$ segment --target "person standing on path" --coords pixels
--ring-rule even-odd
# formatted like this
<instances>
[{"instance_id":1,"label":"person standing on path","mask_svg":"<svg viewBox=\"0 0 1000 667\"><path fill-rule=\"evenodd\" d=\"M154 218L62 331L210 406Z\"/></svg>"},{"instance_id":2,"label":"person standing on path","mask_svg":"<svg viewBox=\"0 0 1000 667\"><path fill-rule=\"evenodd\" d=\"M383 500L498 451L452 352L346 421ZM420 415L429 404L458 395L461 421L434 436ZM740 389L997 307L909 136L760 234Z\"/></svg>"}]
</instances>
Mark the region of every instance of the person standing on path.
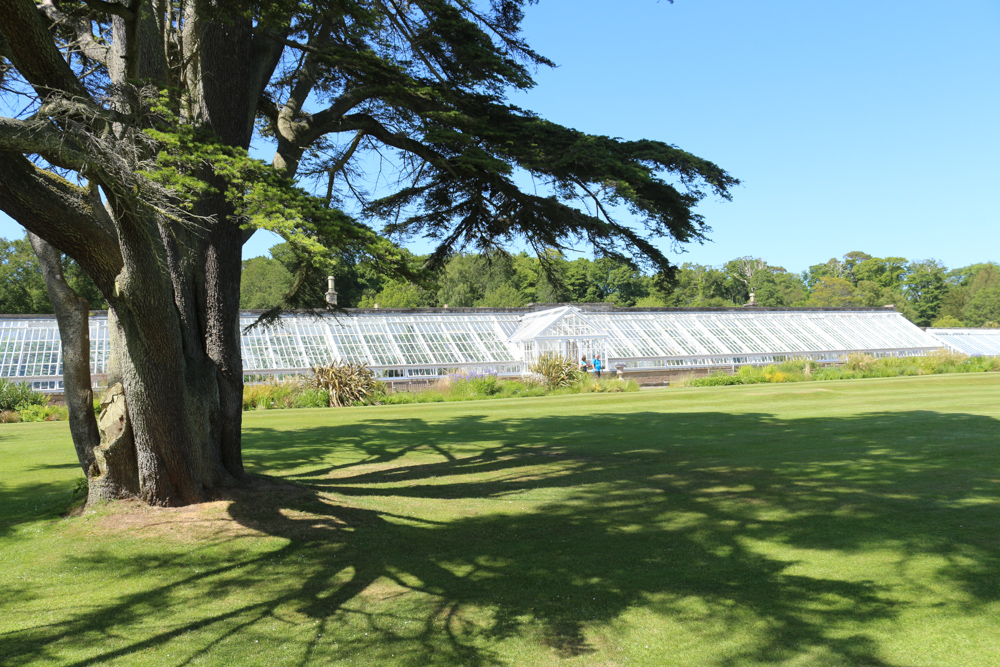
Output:
<instances>
[{"instance_id":1,"label":"person standing on path","mask_svg":"<svg viewBox=\"0 0 1000 667\"><path fill-rule=\"evenodd\" d=\"M602 366L599 354L595 354L593 364L596 377L601 378L601 372Z\"/></svg>"}]
</instances>

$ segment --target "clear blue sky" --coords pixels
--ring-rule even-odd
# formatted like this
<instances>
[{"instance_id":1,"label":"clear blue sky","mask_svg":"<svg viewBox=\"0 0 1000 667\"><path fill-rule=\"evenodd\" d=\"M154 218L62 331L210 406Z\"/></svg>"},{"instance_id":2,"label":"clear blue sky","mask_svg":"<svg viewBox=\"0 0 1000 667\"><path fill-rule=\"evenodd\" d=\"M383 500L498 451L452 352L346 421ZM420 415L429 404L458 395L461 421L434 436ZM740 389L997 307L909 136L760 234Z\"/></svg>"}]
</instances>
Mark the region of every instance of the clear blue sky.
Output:
<instances>
[{"instance_id":1,"label":"clear blue sky","mask_svg":"<svg viewBox=\"0 0 1000 667\"><path fill-rule=\"evenodd\" d=\"M716 265L741 255L754 255L795 272L856 249L877 255L940 260L949 268L1000 259L1000 163L1000 2L993 0L924 1L678 0L673 4L654 0L543 0L527 9L525 32L528 42L560 66L537 72L538 87L511 100L552 120L591 133L662 140L713 161L743 181L731 202L706 201L698 208L712 228L710 244L690 246L674 260ZM273 239L253 239L245 256L264 254ZM19 226L0 219L0 236L20 236ZM427 246L416 243L412 250L425 253Z\"/></svg>"}]
</instances>

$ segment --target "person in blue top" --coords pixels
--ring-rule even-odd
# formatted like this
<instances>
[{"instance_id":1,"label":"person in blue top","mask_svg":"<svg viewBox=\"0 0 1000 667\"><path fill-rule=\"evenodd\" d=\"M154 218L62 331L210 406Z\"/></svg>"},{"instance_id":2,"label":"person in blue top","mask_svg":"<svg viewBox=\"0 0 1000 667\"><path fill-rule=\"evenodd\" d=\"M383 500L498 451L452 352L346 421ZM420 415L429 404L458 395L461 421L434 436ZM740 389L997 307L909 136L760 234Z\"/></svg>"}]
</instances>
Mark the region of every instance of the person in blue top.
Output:
<instances>
[{"instance_id":1,"label":"person in blue top","mask_svg":"<svg viewBox=\"0 0 1000 667\"><path fill-rule=\"evenodd\" d=\"M602 365L599 354L595 354L593 363L594 371L597 378L601 377L601 373Z\"/></svg>"}]
</instances>

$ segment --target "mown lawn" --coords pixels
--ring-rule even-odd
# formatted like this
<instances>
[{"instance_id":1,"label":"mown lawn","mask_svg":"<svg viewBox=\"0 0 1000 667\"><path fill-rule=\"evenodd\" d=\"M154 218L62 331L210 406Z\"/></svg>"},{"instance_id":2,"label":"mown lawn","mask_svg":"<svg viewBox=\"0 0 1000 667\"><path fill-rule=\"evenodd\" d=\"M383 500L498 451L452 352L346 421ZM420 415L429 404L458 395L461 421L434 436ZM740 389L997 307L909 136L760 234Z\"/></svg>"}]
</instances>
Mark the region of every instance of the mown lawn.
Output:
<instances>
[{"instance_id":1,"label":"mown lawn","mask_svg":"<svg viewBox=\"0 0 1000 667\"><path fill-rule=\"evenodd\" d=\"M0 425L0 664L522 665L996 665L1000 642L1000 373L713 388L349 409L252 412L244 415L247 468L268 477L233 497L200 507L164 510L125 505L59 519L79 475L65 423Z\"/></svg>"}]
</instances>

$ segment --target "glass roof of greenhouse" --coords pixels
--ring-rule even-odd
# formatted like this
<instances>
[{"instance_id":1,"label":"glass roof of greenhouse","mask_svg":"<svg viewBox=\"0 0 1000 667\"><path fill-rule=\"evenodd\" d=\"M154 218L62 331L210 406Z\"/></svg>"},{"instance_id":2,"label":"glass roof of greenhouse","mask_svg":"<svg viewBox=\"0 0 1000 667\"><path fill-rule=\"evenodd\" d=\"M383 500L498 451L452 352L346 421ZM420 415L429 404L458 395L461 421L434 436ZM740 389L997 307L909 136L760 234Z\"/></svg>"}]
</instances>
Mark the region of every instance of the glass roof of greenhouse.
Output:
<instances>
[{"instance_id":1,"label":"glass roof of greenhouse","mask_svg":"<svg viewBox=\"0 0 1000 667\"><path fill-rule=\"evenodd\" d=\"M575 337L582 338L607 338L609 334L596 326L582 313L576 308L567 306L535 312L522 316L518 328L507 340L512 341L524 341L545 338Z\"/></svg>"},{"instance_id":2,"label":"glass roof of greenhouse","mask_svg":"<svg viewBox=\"0 0 1000 667\"><path fill-rule=\"evenodd\" d=\"M295 373L335 361L363 362L388 380L442 375L461 368L490 368L500 374L520 374L541 354L552 353L574 358L599 354L608 364L623 364L627 370L662 367L697 367L768 362L801 356L834 361L847 352L861 351L877 354L920 354L943 345L894 311L870 309L828 311L751 309L681 310L625 309L577 304L545 308L475 309L354 310L331 315L285 314L272 327L245 329L256 322L256 313L246 313L241 317L244 372L250 376ZM31 379L43 388L59 389L61 377L61 346L54 316L0 316L0 377ZM91 315L91 372L102 376L109 350L106 315L99 313Z\"/></svg>"},{"instance_id":3,"label":"glass roof of greenhouse","mask_svg":"<svg viewBox=\"0 0 1000 667\"><path fill-rule=\"evenodd\" d=\"M944 346L956 352L960 352L972 356L1000 356L1000 329L946 328L939 329L934 328L926 330L928 334Z\"/></svg>"}]
</instances>

